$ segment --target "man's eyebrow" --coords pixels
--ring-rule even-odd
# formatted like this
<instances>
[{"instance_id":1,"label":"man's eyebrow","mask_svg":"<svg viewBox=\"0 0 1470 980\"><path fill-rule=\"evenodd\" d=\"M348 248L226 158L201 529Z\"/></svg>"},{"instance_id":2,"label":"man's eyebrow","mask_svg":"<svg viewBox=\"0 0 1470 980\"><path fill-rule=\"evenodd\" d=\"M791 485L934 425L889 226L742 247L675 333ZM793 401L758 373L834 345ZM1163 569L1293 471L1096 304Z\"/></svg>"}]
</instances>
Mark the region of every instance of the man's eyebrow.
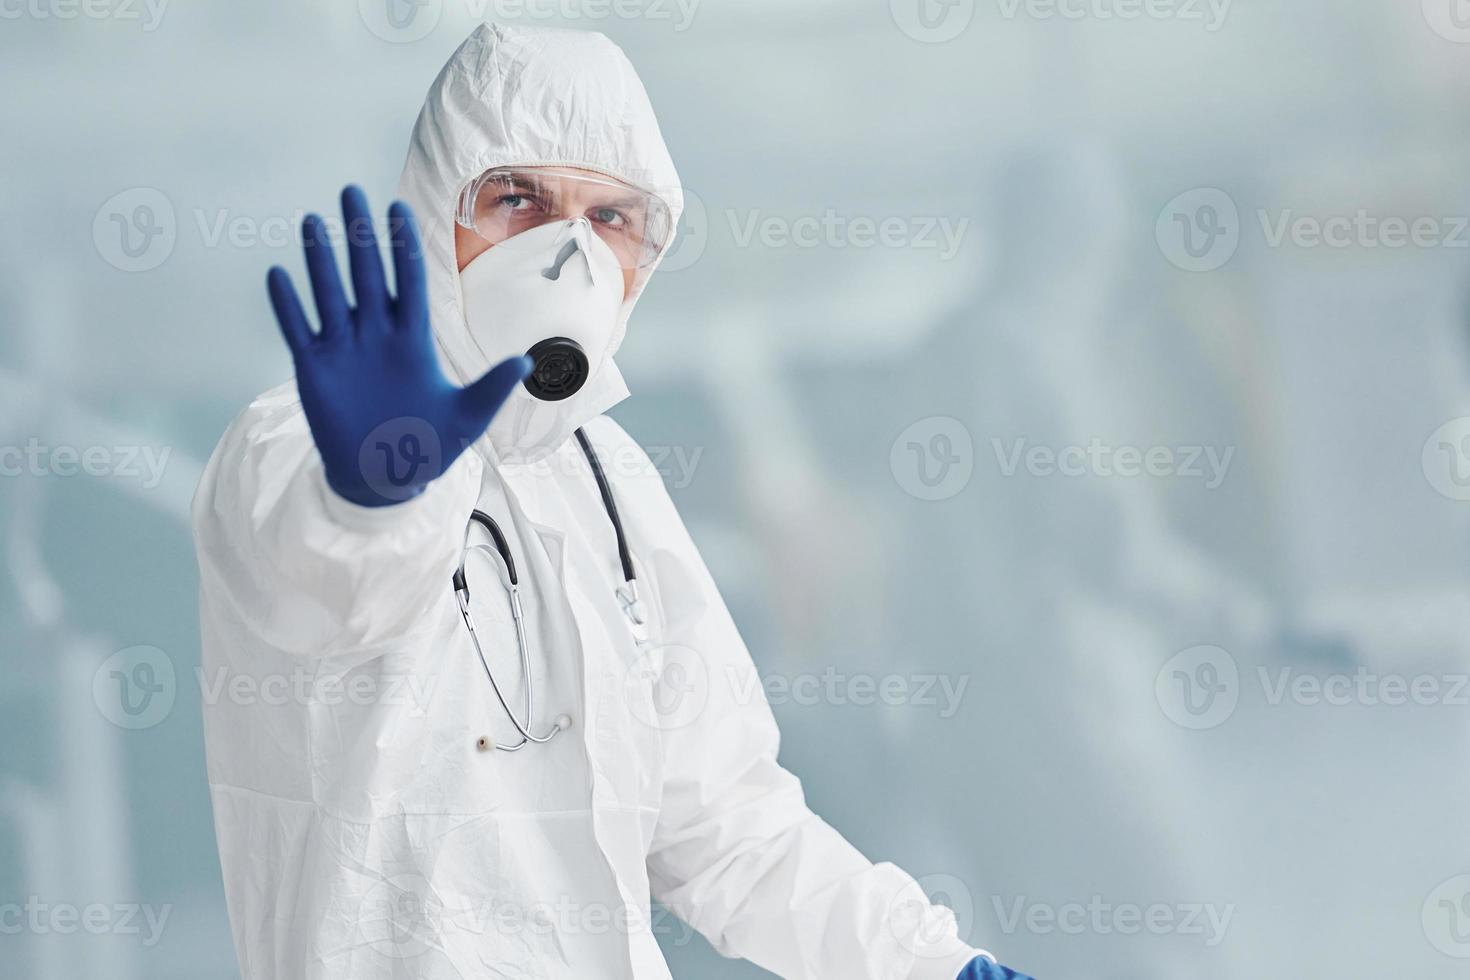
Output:
<instances>
[{"instance_id":1,"label":"man's eyebrow","mask_svg":"<svg viewBox=\"0 0 1470 980\"><path fill-rule=\"evenodd\" d=\"M636 205L644 200L643 196L632 192L623 192L618 196L597 201L595 206L629 206Z\"/></svg>"},{"instance_id":2,"label":"man's eyebrow","mask_svg":"<svg viewBox=\"0 0 1470 980\"><path fill-rule=\"evenodd\" d=\"M501 175L493 178L493 183L503 191L518 192L522 191L539 194L544 191L543 185L535 178L528 175Z\"/></svg>"}]
</instances>

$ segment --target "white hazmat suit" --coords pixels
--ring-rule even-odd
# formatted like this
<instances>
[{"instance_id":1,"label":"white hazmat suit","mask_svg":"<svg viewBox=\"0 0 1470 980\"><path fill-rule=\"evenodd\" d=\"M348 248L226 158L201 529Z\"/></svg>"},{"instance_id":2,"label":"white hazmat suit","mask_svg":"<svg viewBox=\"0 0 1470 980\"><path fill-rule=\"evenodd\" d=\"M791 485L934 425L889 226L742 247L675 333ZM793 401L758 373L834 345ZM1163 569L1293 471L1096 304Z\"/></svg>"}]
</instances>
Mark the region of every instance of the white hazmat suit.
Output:
<instances>
[{"instance_id":1,"label":"white hazmat suit","mask_svg":"<svg viewBox=\"0 0 1470 980\"><path fill-rule=\"evenodd\" d=\"M200 567L208 773L233 936L245 980L480 980L484 978L669 978L648 910L655 897L719 948L788 978L952 980L977 952L958 939L949 910L929 904L905 872L870 862L806 807L798 780L777 763L778 733L747 650L652 464L625 432L601 414L628 393L610 359L575 397L547 404L517 391L487 435L419 496L396 506L363 509L329 490L293 382L260 396L232 425L213 455L196 495L194 519ZM564 165L599 171L656 192L678 216L678 180L641 84L622 52L599 34L482 26L457 50L432 87L414 133L400 191L423 225L432 321L447 372L465 384L489 368L466 331L452 239L456 194L492 166ZM520 572L540 728L564 712L573 725L553 742L510 752L483 749L480 738L514 740L461 620L450 583L476 506L505 528ZM506 595L491 564L472 555L467 566L482 646L514 707L523 693ZM570 433L582 425L604 461L638 572L648 624L635 628L615 593L622 580L614 536L589 467Z\"/></svg>"}]
</instances>

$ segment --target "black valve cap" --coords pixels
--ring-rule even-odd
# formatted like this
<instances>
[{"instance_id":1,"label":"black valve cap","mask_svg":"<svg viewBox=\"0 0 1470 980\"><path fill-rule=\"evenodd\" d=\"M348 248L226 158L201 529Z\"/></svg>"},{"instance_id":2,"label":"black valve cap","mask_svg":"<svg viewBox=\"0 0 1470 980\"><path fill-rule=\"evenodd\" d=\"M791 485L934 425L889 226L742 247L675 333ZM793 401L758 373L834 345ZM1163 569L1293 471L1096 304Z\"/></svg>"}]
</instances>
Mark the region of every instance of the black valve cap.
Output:
<instances>
[{"instance_id":1,"label":"black valve cap","mask_svg":"<svg viewBox=\"0 0 1470 980\"><path fill-rule=\"evenodd\" d=\"M589 374L589 361L582 347L570 338L558 337L540 341L528 350L527 354L533 361L532 371L524 382L526 389L536 398L547 401L559 401L574 395L585 383Z\"/></svg>"}]
</instances>

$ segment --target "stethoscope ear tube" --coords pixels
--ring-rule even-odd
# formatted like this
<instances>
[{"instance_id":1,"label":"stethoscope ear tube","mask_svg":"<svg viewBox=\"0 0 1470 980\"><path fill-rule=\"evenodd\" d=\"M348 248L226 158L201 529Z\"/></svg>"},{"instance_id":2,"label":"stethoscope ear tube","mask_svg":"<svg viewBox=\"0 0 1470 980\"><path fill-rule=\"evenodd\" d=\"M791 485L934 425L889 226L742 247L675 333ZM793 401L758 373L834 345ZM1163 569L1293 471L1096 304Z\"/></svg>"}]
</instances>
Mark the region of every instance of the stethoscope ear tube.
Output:
<instances>
[{"instance_id":1,"label":"stethoscope ear tube","mask_svg":"<svg viewBox=\"0 0 1470 980\"><path fill-rule=\"evenodd\" d=\"M584 430L580 427L574 431L578 442L592 469L605 510L614 529L619 556L625 582L630 583L637 579L624 531L610 485L603 470L599 459Z\"/></svg>"},{"instance_id":2,"label":"stethoscope ear tube","mask_svg":"<svg viewBox=\"0 0 1470 980\"><path fill-rule=\"evenodd\" d=\"M509 581L512 586L518 585L518 577L513 556L507 540L496 521L483 511L474 508L470 517L471 522L480 524L489 534L505 566ZM468 548L462 549L460 564L453 578L453 585L456 592L467 592L468 588L464 570Z\"/></svg>"}]
</instances>

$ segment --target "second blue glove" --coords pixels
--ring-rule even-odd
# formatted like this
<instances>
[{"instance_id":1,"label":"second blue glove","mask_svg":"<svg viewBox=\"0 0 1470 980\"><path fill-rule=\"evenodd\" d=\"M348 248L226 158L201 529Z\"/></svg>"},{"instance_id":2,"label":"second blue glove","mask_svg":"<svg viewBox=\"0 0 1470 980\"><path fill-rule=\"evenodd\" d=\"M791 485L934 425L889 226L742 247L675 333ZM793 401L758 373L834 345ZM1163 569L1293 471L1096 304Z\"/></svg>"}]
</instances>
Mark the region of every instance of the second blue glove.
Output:
<instances>
[{"instance_id":1,"label":"second blue glove","mask_svg":"<svg viewBox=\"0 0 1470 980\"><path fill-rule=\"evenodd\" d=\"M1029 976L1021 974L994 963L984 957L977 957L966 966L957 980L1033 980Z\"/></svg>"}]
</instances>

